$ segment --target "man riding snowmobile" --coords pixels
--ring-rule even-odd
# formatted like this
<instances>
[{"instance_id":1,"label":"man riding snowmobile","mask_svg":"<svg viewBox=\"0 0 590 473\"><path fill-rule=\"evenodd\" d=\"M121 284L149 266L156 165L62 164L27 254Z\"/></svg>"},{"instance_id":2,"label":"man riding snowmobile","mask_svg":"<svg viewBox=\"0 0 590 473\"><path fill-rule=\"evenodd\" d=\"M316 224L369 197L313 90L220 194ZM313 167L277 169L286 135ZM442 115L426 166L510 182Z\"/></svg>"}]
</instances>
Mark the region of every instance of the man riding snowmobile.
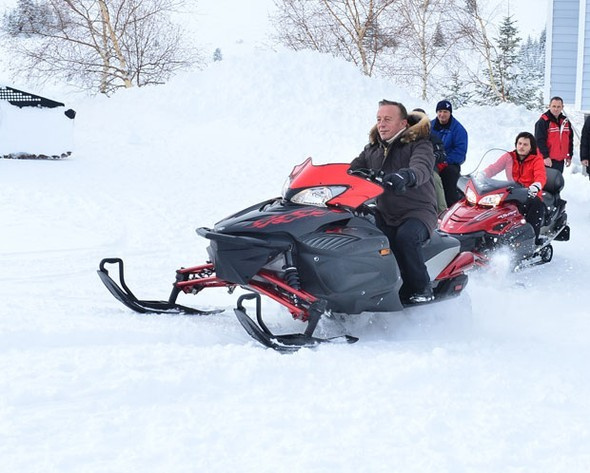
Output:
<instances>
[{"instance_id":1,"label":"man riding snowmobile","mask_svg":"<svg viewBox=\"0 0 590 473\"><path fill-rule=\"evenodd\" d=\"M403 104L382 99L379 103L377 114L377 124L370 132L370 142L351 164L351 170L367 169L384 174L383 181L387 189L377 200L377 226L387 236L398 263L404 284L401 291L401 298L412 303L430 302L434 297L429 276L424 261L423 246L437 226L437 205L433 177L434 157L432 144L429 138L429 121L425 114L418 112L412 112L414 125L408 126L408 113Z\"/></svg>"},{"instance_id":2,"label":"man riding snowmobile","mask_svg":"<svg viewBox=\"0 0 590 473\"><path fill-rule=\"evenodd\" d=\"M197 233L211 241L207 249L210 259L204 264L178 269L168 301L138 299L127 286L124 276L123 261L119 258L105 258L100 262L98 274L112 295L132 310L141 313L215 314L220 310L201 310L178 304L177 299L180 294L197 294L208 288L226 288L231 294L237 289L241 292L234 313L248 334L263 345L282 352L291 352L303 346L313 346L321 342L336 341L355 342L357 338L346 334L338 337L318 338L314 333L320 318L340 314L352 317L365 313L403 311L408 305L399 298L402 282L398 265L387 238L375 225L375 219L370 215L371 203L385 192L381 176L365 170L351 171L348 163L315 165L309 157L304 163L294 167L283 190L282 195L253 205L217 222L213 228L200 227ZM435 303L460 295L469 280L466 273L475 264L472 252L462 252L460 243L457 239L434 232L422 249ZM265 323L262 311L262 295L277 302L296 319L306 323L303 333L281 334L273 333ZM255 319L248 314L245 302L255 303ZM115 268L114 280L106 266Z\"/></svg>"},{"instance_id":3,"label":"man riding snowmobile","mask_svg":"<svg viewBox=\"0 0 590 473\"><path fill-rule=\"evenodd\" d=\"M553 254L552 241L568 241L570 232L567 220L566 201L561 198L560 193L564 186L563 175L557 170L544 167L534 152L535 141L531 134L523 132L516 138L516 149L511 152L504 151L501 157L491 162L484 156L475 171L459 178L458 187L465 196L445 212L440 219L438 230L440 234L453 236L460 241L462 251L471 251L475 256L477 265L484 266L488 264L493 253L500 248L510 249L515 269L551 261ZM507 176L500 175L504 171Z\"/></svg>"},{"instance_id":4,"label":"man riding snowmobile","mask_svg":"<svg viewBox=\"0 0 590 473\"><path fill-rule=\"evenodd\" d=\"M527 188L529 192L528 199L519 205L520 212L531 225L535 233L535 244L540 245L544 242L540 235L540 231L545 214L541 191L546 184L547 176L542 156L538 155L536 141L533 135L528 132L521 132L516 137L514 150L503 155L495 162L482 171L485 176L490 178L505 170L507 180L516 182Z\"/></svg>"}]
</instances>

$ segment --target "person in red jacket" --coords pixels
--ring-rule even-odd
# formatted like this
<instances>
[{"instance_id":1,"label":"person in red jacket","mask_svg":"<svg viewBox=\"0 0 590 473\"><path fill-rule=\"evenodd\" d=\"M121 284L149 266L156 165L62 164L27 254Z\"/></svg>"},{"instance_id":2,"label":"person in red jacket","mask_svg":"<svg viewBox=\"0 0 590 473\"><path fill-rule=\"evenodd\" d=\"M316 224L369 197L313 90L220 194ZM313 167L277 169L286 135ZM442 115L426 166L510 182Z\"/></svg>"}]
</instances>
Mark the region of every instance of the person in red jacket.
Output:
<instances>
[{"instance_id":1,"label":"person in red jacket","mask_svg":"<svg viewBox=\"0 0 590 473\"><path fill-rule=\"evenodd\" d=\"M550 101L549 110L543 113L535 125L535 137L538 144L538 148L544 159L545 166L559 170L563 174L564 164L569 167L572 159L574 146L573 141L573 131L570 123L566 116L562 113L563 109L563 98L555 96Z\"/></svg>"},{"instance_id":2,"label":"person in red jacket","mask_svg":"<svg viewBox=\"0 0 590 473\"><path fill-rule=\"evenodd\" d=\"M494 163L484 169L483 173L487 178L492 177L504 170L508 179L529 188L529 198L523 207L519 209L524 216L527 222L531 224L534 230L536 239L535 243L540 246L543 242L540 236L540 230L544 219L545 211L541 192L547 180L545 167L543 158L537 152L537 144L534 136L528 132L522 132L517 135L515 142L515 150L504 154Z\"/></svg>"}]
</instances>

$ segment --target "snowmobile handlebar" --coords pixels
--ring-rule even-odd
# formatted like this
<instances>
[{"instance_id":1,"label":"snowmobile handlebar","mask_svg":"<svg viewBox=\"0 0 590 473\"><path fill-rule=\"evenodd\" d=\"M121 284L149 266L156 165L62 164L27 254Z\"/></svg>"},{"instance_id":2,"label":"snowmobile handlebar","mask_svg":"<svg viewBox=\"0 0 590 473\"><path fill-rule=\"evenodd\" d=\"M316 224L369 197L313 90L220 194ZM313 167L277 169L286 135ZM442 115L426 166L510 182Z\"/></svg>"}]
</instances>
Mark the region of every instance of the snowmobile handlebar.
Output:
<instances>
[{"instance_id":1,"label":"snowmobile handlebar","mask_svg":"<svg viewBox=\"0 0 590 473\"><path fill-rule=\"evenodd\" d=\"M384 174L383 171L377 171L372 169L362 168L356 169L349 169L348 174L357 176L378 184L384 186L383 178Z\"/></svg>"}]
</instances>

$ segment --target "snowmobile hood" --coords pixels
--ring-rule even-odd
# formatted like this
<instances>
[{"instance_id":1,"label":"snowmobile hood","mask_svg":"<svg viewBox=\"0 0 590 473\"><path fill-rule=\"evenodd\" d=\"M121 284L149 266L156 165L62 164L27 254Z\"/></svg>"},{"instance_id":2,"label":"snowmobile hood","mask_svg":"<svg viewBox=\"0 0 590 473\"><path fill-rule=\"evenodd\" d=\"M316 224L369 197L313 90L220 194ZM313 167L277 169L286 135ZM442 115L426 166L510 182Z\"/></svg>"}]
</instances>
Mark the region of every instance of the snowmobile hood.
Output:
<instances>
[{"instance_id":1,"label":"snowmobile hood","mask_svg":"<svg viewBox=\"0 0 590 473\"><path fill-rule=\"evenodd\" d=\"M492 232L500 232L508 222L520 214L516 205L510 204L500 207L484 208L476 206L463 205L458 203L449 211L445 213L439 225L439 229L449 234L467 234L481 231Z\"/></svg>"},{"instance_id":2,"label":"snowmobile hood","mask_svg":"<svg viewBox=\"0 0 590 473\"><path fill-rule=\"evenodd\" d=\"M348 220L354 217L349 211L331 208L324 208L293 204L280 198L276 198L250 207L220 221L215 224L214 231L233 234L270 233L278 233L289 234L296 237L313 231L320 226L340 221Z\"/></svg>"},{"instance_id":3,"label":"snowmobile hood","mask_svg":"<svg viewBox=\"0 0 590 473\"><path fill-rule=\"evenodd\" d=\"M287 187L283 194L286 200L303 203L300 199L303 192L322 194L326 197L323 203L319 197L317 206L344 207L354 209L366 202L378 197L384 190L380 185L357 176L347 173L350 167L349 163L334 163L322 165L314 165L310 157L304 163L294 167L286 183Z\"/></svg>"}]
</instances>

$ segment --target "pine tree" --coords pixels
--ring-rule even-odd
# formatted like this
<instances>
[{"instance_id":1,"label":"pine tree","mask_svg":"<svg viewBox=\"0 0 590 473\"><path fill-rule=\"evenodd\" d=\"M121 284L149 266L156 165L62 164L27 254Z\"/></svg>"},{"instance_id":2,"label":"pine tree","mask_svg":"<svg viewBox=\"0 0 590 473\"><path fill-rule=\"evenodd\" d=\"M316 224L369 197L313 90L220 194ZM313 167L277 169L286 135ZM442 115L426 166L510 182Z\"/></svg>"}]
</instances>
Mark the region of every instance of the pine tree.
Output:
<instances>
[{"instance_id":1,"label":"pine tree","mask_svg":"<svg viewBox=\"0 0 590 473\"><path fill-rule=\"evenodd\" d=\"M469 86L466 81L462 80L458 71L451 72L451 81L442 95L448 98L449 101L454 104L455 108L459 108L467 105L472 101L473 93L469 90Z\"/></svg>"},{"instance_id":2,"label":"pine tree","mask_svg":"<svg viewBox=\"0 0 590 473\"><path fill-rule=\"evenodd\" d=\"M534 39L529 36L524 44L520 47L519 61L521 65L521 74L517 80L516 98L515 103L521 104L529 109L536 110L542 109L544 105L543 88L544 84L545 64L545 48L546 34L544 30L538 39Z\"/></svg>"},{"instance_id":3,"label":"pine tree","mask_svg":"<svg viewBox=\"0 0 590 473\"><path fill-rule=\"evenodd\" d=\"M519 46L521 39L518 35L518 30L515 25L517 20L513 20L511 16L506 16L499 28L499 34L496 40L495 56L492 61L492 72L487 69L484 72L487 79L483 81L476 87L479 97L476 102L479 104L496 104L504 102L515 102L517 94L516 90L518 78L520 73L519 68ZM490 83L489 78L495 79L495 87Z\"/></svg>"},{"instance_id":4,"label":"pine tree","mask_svg":"<svg viewBox=\"0 0 590 473\"><path fill-rule=\"evenodd\" d=\"M223 58L222 53L220 48L216 48L213 55L213 61L216 62L221 61Z\"/></svg>"},{"instance_id":5,"label":"pine tree","mask_svg":"<svg viewBox=\"0 0 590 473\"><path fill-rule=\"evenodd\" d=\"M447 42L440 23L438 23L435 30L432 41L432 44L434 48L442 48L446 46Z\"/></svg>"}]
</instances>

